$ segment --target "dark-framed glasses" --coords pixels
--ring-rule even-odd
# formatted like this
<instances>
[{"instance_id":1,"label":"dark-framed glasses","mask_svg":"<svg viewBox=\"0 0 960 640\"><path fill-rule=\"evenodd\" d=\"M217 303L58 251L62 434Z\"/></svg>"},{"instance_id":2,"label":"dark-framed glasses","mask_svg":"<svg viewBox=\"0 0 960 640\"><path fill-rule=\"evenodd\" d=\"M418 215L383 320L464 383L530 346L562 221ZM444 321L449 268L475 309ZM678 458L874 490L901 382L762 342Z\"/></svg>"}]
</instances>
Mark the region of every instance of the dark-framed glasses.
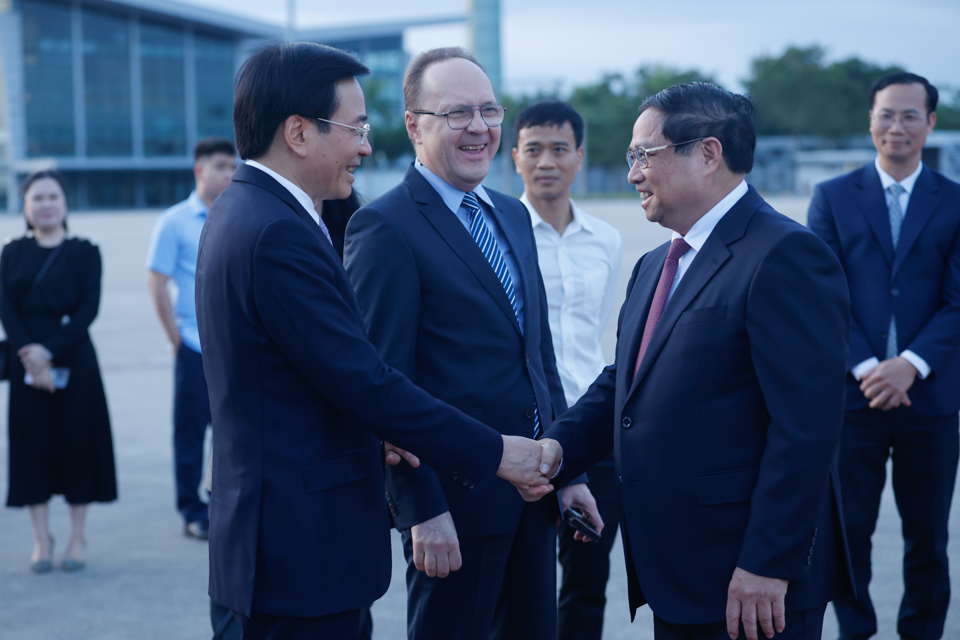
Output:
<instances>
[{"instance_id":1,"label":"dark-framed glasses","mask_svg":"<svg viewBox=\"0 0 960 640\"><path fill-rule=\"evenodd\" d=\"M321 118L315 118L316 120L327 123L343 127L359 133L360 137L360 147L366 142L368 136L371 131L371 126L369 123L365 123L360 127L344 124Z\"/></svg>"},{"instance_id":2,"label":"dark-framed glasses","mask_svg":"<svg viewBox=\"0 0 960 640\"><path fill-rule=\"evenodd\" d=\"M703 137L682 142L663 145L648 149L641 147L635 149L628 149L626 153L626 159L629 169L632 169L635 163L638 164L640 169L645 169L649 167L649 157L660 151L673 147L679 146L699 141L706 139L706 137Z\"/></svg>"},{"instance_id":3,"label":"dark-framed glasses","mask_svg":"<svg viewBox=\"0 0 960 640\"><path fill-rule=\"evenodd\" d=\"M474 114L479 111L482 120L489 127L495 127L501 125L504 119L505 106L497 104L487 104L483 105L464 105L456 107L447 112L435 112L423 110L413 110L414 114L439 116L445 117L450 128L456 130L462 130L469 127L474 118Z\"/></svg>"}]
</instances>

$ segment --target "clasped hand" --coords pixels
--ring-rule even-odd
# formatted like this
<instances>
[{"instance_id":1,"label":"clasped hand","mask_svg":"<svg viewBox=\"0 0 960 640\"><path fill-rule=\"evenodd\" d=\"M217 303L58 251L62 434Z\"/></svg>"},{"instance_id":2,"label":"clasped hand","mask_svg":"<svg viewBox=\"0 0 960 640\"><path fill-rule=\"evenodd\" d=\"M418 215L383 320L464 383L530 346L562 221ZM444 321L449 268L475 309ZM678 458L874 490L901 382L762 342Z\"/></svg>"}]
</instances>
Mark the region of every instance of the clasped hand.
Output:
<instances>
[{"instance_id":1,"label":"clasped hand","mask_svg":"<svg viewBox=\"0 0 960 640\"><path fill-rule=\"evenodd\" d=\"M901 406L912 406L907 392L915 381L918 371L906 358L899 356L881 362L874 368L864 373L861 380L860 389L870 401L869 405L870 409L879 409L886 411Z\"/></svg>"},{"instance_id":2,"label":"clasped hand","mask_svg":"<svg viewBox=\"0 0 960 640\"><path fill-rule=\"evenodd\" d=\"M529 502L535 501L555 489L549 480L557 473L562 457L562 447L556 440L548 439L534 440L524 437L503 435L503 452L497 475L515 485L525 500ZM417 456L394 445L384 442L386 462L394 466L405 460L413 467L418 467L420 462Z\"/></svg>"},{"instance_id":3,"label":"clasped hand","mask_svg":"<svg viewBox=\"0 0 960 640\"><path fill-rule=\"evenodd\" d=\"M33 343L20 348L17 353L26 373L30 375L32 379L31 386L37 389L45 390L52 393L55 391L52 375L52 357L49 351L41 344Z\"/></svg>"}]
</instances>

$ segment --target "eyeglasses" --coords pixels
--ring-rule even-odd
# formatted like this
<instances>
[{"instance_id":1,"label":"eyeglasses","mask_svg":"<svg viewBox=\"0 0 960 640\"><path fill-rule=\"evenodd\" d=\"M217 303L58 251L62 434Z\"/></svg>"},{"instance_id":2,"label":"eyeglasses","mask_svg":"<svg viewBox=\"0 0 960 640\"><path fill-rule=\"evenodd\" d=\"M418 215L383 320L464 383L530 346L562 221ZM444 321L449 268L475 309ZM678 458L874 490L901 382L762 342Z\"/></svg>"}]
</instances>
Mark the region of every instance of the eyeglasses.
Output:
<instances>
[{"instance_id":1,"label":"eyeglasses","mask_svg":"<svg viewBox=\"0 0 960 640\"><path fill-rule=\"evenodd\" d=\"M872 116L877 125L883 128L890 128L898 118L904 128L916 127L922 125L925 121L924 117L917 113L913 112L902 113L898 115L893 113L886 112L873 115Z\"/></svg>"},{"instance_id":2,"label":"eyeglasses","mask_svg":"<svg viewBox=\"0 0 960 640\"><path fill-rule=\"evenodd\" d=\"M455 130L463 130L470 126L474 118L474 113L478 111L484 123L489 127L495 127L502 124L505 114L505 107L498 104L488 104L484 105L465 105L457 107L445 113L441 113L423 110L412 110L413 114L441 116L446 117L448 126Z\"/></svg>"},{"instance_id":3,"label":"eyeglasses","mask_svg":"<svg viewBox=\"0 0 960 640\"><path fill-rule=\"evenodd\" d=\"M357 132L360 136L360 147L366 142L368 136L371 131L371 125L367 122L360 127L352 126L320 118L315 118L316 120L343 127Z\"/></svg>"},{"instance_id":4,"label":"eyeglasses","mask_svg":"<svg viewBox=\"0 0 960 640\"><path fill-rule=\"evenodd\" d=\"M660 151L673 147L679 146L699 141L705 139L706 137L699 138L677 143L668 144L648 149L638 146L636 150L628 149L626 153L626 162L631 170L636 162L641 170L649 167L649 157Z\"/></svg>"}]
</instances>

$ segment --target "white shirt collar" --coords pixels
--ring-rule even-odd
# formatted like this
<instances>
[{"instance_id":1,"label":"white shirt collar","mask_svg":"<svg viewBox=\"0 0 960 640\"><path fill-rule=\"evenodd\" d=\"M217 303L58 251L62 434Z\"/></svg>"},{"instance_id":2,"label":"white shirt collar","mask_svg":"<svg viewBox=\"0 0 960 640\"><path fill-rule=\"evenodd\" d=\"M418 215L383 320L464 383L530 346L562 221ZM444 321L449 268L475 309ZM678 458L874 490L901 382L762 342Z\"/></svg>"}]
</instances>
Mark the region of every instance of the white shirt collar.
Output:
<instances>
[{"instance_id":1,"label":"white shirt collar","mask_svg":"<svg viewBox=\"0 0 960 640\"><path fill-rule=\"evenodd\" d=\"M917 180L923 168L922 160L915 171L898 183L905 189L907 195L911 194ZM880 167L879 154L875 159L875 166L878 172L882 186L885 191L892 185L898 182Z\"/></svg>"},{"instance_id":2,"label":"white shirt collar","mask_svg":"<svg viewBox=\"0 0 960 640\"><path fill-rule=\"evenodd\" d=\"M590 233L595 233L589 220L584 216L582 211L572 199L569 200L573 217L573 220L564 231L564 234L579 232L581 229ZM531 223L534 228L541 224L553 227L542 218L530 201L525 191L519 200L526 206L531 218Z\"/></svg>"},{"instance_id":3,"label":"white shirt collar","mask_svg":"<svg viewBox=\"0 0 960 640\"><path fill-rule=\"evenodd\" d=\"M320 218L310 197L299 187L286 178L271 169L256 161L249 159L245 161L247 165L257 168L273 178L289 191L315 221L319 226L320 222Z\"/></svg>"},{"instance_id":4,"label":"white shirt collar","mask_svg":"<svg viewBox=\"0 0 960 640\"><path fill-rule=\"evenodd\" d=\"M682 238L694 251L699 252L705 242L721 219L748 191L748 187L745 181L741 181L735 188L697 221L691 228L685 236L676 232L672 232L671 239Z\"/></svg>"},{"instance_id":5,"label":"white shirt collar","mask_svg":"<svg viewBox=\"0 0 960 640\"><path fill-rule=\"evenodd\" d=\"M417 158L414 164L416 169L438 193L441 197L446 205L452 212L456 213L461 206L463 198L466 192L451 185L429 169ZM495 208L493 201L484 189L482 185L478 185L473 191L481 200L488 204L491 209Z\"/></svg>"}]
</instances>

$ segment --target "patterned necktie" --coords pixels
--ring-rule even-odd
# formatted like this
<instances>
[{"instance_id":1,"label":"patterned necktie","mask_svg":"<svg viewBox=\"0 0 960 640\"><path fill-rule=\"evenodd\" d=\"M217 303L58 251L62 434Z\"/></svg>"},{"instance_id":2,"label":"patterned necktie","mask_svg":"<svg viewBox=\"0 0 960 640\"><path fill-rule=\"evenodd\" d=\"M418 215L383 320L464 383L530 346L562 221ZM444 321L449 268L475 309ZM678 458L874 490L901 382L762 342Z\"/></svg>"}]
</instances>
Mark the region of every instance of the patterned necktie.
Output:
<instances>
[{"instance_id":1,"label":"patterned necktie","mask_svg":"<svg viewBox=\"0 0 960 640\"><path fill-rule=\"evenodd\" d=\"M895 251L898 244L903 218L903 213L900 201L900 196L906 192L905 188L898 183L893 183L887 189L891 196L888 208L891 234ZM890 320L887 343L886 354L887 359L893 358L898 355L898 345L896 323L894 314Z\"/></svg>"},{"instance_id":2,"label":"patterned necktie","mask_svg":"<svg viewBox=\"0 0 960 640\"><path fill-rule=\"evenodd\" d=\"M633 376L635 379L639 370L644 356L666 304L678 269L679 259L691 248L681 237L672 241L667 257L664 263L654 297L647 317L635 366Z\"/></svg>"},{"instance_id":3,"label":"patterned necktie","mask_svg":"<svg viewBox=\"0 0 960 640\"><path fill-rule=\"evenodd\" d=\"M468 211L470 222L470 233L488 262L493 269L505 292L519 323L519 317L514 286L509 270L496 241L485 222L483 213L480 207L478 199L474 192L466 192L461 205ZM542 434L539 413L534 400L534 438L538 439Z\"/></svg>"}]
</instances>

